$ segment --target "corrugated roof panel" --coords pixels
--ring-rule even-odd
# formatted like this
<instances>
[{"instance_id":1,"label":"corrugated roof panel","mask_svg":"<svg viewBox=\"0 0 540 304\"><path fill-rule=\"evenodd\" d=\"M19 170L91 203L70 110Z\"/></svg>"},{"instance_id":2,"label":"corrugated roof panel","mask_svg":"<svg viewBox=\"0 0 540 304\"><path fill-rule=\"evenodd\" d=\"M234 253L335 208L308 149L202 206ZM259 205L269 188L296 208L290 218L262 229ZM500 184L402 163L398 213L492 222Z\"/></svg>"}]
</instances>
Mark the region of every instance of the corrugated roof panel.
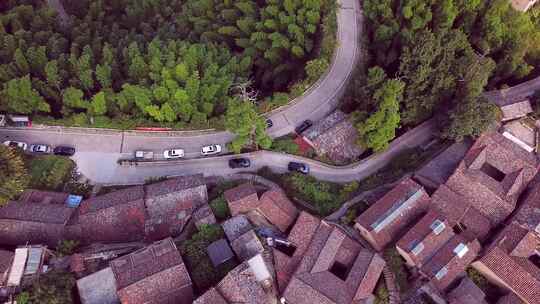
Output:
<instances>
[{"instance_id":1,"label":"corrugated roof panel","mask_svg":"<svg viewBox=\"0 0 540 304\"><path fill-rule=\"evenodd\" d=\"M17 248L15 251L15 255L9 275L7 283L7 286L19 286L22 278L24 269L28 255L28 248Z\"/></svg>"},{"instance_id":2,"label":"corrugated roof panel","mask_svg":"<svg viewBox=\"0 0 540 304\"><path fill-rule=\"evenodd\" d=\"M41 259L43 252L43 248L30 248L29 251L28 258L24 272L25 275L35 274L38 271L41 260Z\"/></svg>"},{"instance_id":3,"label":"corrugated roof panel","mask_svg":"<svg viewBox=\"0 0 540 304\"><path fill-rule=\"evenodd\" d=\"M419 188L412 191L408 194L406 198L403 198L395 202L393 206L388 210L378 219L374 222L371 226L376 233L380 232L382 229L392 222L406 209L413 204L422 197L423 193L422 189Z\"/></svg>"}]
</instances>

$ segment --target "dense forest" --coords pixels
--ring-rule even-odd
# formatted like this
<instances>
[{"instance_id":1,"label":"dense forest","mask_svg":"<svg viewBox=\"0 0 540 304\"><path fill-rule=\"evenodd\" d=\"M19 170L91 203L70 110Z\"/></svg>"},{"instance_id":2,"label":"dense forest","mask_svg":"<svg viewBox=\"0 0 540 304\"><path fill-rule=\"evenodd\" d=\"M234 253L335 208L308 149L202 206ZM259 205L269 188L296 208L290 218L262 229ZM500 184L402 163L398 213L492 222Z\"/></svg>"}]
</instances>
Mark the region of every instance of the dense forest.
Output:
<instances>
[{"instance_id":1,"label":"dense forest","mask_svg":"<svg viewBox=\"0 0 540 304\"><path fill-rule=\"evenodd\" d=\"M233 146L240 147L251 138L262 147L271 143L264 133L264 120L257 112L262 107L256 103L265 100L270 104L281 104L288 99L288 91L305 85L305 79L318 78L327 67L331 52L324 48L322 38L331 34L322 24L324 20L333 20L323 12L334 13L335 2L331 0L268 0L264 1L244 0L239 1L225 0L63 0L67 16L59 15L43 1L9 0L0 5L0 111L48 116L68 125L123 126L145 125L151 123L179 128L216 126L224 127L242 135ZM242 123L233 120L243 113L248 113ZM252 127L245 130L244 123Z\"/></svg>"},{"instance_id":2,"label":"dense forest","mask_svg":"<svg viewBox=\"0 0 540 304\"><path fill-rule=\"evenodd\" d=\"M366 72L360 71L346 96L346 107L354 112L354 120L359 133L359 144L377 151L383 150L399 131L415 126L429 118L435 116L440 124L442 137L459 140L467 136L477 136L497 119L498 113L495 106L481 96L484 90L505 88L540 74L540 11L538 5L527 13L518 12L511 7L509 0L363 0L368 36L365 42L369 47L369 57Z\"/></svg>"}]
</instances>

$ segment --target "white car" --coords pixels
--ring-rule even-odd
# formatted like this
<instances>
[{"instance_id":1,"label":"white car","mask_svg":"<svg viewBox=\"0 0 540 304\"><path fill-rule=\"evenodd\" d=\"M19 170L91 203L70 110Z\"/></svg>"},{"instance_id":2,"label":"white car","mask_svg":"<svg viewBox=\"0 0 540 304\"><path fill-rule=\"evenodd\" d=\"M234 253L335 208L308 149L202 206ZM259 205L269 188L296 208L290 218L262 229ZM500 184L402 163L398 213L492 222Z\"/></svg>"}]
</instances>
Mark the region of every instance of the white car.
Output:
<instances>
[{"instance_id":1,"label":"white car","mask_svg":"<svg viewBox=\"0 0 540 304\"><path fill-rule=\"evenodd\" d=\"M52 150L51 147L44 144L32 144L30 147L30 152L34 153L43 154L47 154L51 153Z\"/></svg>"},{"instance_id":2,"label":"white car","mask_svg":"<svg viewBox=\"0 0 540 304\"><path fill-rule=\"evenodd\" d=\"M165 159L169 159L180 158L184 157L184 150L182 149L171 149L169 150L165 150L163 155Z\"/></svg>"},{"instance_id":3,"label":"white car","mask_svg":"<svg viewBox=\"0 0 540 304\"><path fill-rule=\"evenodd\" d=\"M6 146L14 148L19 148L23 150L24 152L27 148L27 144L23 142L11 141L5 141L3 144Z\"/></svg>"},{"instance_id":4,"label":"white car","mask_svg":"<svg viewBox=\"0 0 540 304\"><path fill-rule=\"evenodd\" d=\"M208 155L212 155L220 153L222 150L221 146L217 144L213 144L215 145L210 145L202 147L201 154L205 156Z\"/></svg>"}]
</instances>

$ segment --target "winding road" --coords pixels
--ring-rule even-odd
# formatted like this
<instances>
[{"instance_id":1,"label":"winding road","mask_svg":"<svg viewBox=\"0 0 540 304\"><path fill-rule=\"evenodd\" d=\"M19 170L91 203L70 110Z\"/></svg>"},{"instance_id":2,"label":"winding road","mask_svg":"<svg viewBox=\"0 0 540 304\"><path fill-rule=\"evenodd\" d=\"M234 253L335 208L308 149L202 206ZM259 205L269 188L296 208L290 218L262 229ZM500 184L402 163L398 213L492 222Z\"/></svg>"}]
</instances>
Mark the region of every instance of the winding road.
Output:
<instances>
[{"instance_id":1,"label":"winding road","mask_svg":"<svg viewBox=\"0 0 540 304\"><path fill-rule=\"evenodd\" d=\"M244 171L255 171L266 166L277 172L285 172L289 161L298 161L308 163L311 169L311 175L323 180L338 182L346 182L365 178L385 166L393 158L405 150L427 144L435 137L435 122L430 120L411 130L393 141L387 151L371 156L351 165L338 167L297 156L267 151L261 151L241 155L251 159L252 166L249 170L229 169L227 160L239 156L230 155L201 158L200 147L210 144L221 144L224 148L234 137L232 133L212 130L159 132L125 131L102 129L54 127L50 126L37 126L30 128L0 128L0 140L17 140L29 143L41 143L53 146L68 145L76 147L77 152L73 158L77 163L79 171L93 183L104 184L135 184L142 183L148 178L153 177L186 175L203 172L206 176L225 176ZM318 120L326 116L336 108L352 73L354 66L362 52L359 42L362 31L363 16L359 0L338 0L340 6L338 10L338 43L332 65L324 76L301 96L293 100L289 104L266 114L275 124L267 131L274 138L293 132L294 128L306 119ZM183 148L186 153L186 159L171 161L160 161L129 166L117 164L119 159L132 158L135 150L152 150L158 155L169 148ZM485 92L485 97L498 104L529 96L540 89L540 77L505 90Z\"/></svg>"}]
</instances>

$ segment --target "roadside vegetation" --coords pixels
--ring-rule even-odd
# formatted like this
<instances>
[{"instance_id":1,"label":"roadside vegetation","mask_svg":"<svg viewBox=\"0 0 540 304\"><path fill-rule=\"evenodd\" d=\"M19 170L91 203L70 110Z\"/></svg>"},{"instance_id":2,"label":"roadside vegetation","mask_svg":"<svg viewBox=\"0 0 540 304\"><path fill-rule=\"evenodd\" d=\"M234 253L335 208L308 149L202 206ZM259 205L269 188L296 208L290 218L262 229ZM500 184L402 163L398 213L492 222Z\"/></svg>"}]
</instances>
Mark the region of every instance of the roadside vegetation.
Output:
<instances>
[{"instance_id":1,"label":"roadside vegetation","mask_svg":"<svg viewBox=\"0 0 540 304\"><path fill-rule=\"evenodd\" d=\"M329 215L341 207L341 205L355 194L359 187L358 183L354 182L343 184L334 183L318 180L312 176L295 173L277 174L271 171L268 167L264 167L256 173L279 184L284 190L289 198L294 201L301 203L300 207L304 204L312 211L323 217Z\"/></svg>"},{"instance_id":2,"label":"roadside vegetation","mask_svg":"<svg viewBox=\"0 0 540 304\"><path fill-rule=\"evenodd\" d=\"M221 265L217 268L214 267L206 251L207 247L213 242L225 237L224 233L220 225L215 224L213 225L203 225L190 239L179 244L179 249L195 287L200 295L209 288L215 285L231 270L239 263L235 259L231 260Z\"/></svg>"},{"instance_id":3,"label":"roadside vegetation","mask_svg":"<svg viewBox=\"0 0 540 304\"><path fill-rule=\"evenodd\" d=\"M28 171L30 175L30 188L55 191L63 191L64 186L72 177L73 171L75 168L75 163L70 159L66 157L51 155L44 155L42 156L34 156L28 157L27 162Z\"/></svg>"},{"instance_id":4,"label":"roadside vegetation","mask_svg":"<svg viewBox=\"0 0 540 304\"><path fill-rule=\"evenodd\" d=\"M0 111L38 116L35 121L87 127L131 128L135 126L159 126L183 129L212 127L229 130L239 135L232 145L234 152L247 143L269 148L271 141L265 134L264 121L257 111L266 111L288 102L290 97L298 96L321 76L329 66L335 46L336 6L334 0L243 1L168 0L140 1L120 0L114 1L62 0L70 17L69 24L62 24L56 14L43 0L35 1L8 1L0 4L0 42L3 46L0 52Z\"/></svg>"},{"instance_id":5,"label":"roadside vegetation","mask_svg":"<svg viewBox=\"0 0 540 304\"><path fill-rule=\"evenodd\" d=\"M540 43L540 15L538 6L527 13L522 13L513 9L508 0L367 0L363 2L368 37L364 43L368 46L369 58L350 85L346 95L344 107L354 114L352 118L359 133L358 144L376 152L385 150L391 140L404 131L432 117L436 117L441 129L441 138L460 140L468 136L477 136L499 117L496 107L482 96L482 92L518 83L540 74L540 52L537 47Z\"/></svg>"},{"instance_id":6,"label":"roadside vegetation","mask_svg":"<svg viewBox=\"0 0 540 304\"><path fill-rule=\"evenodd\" d=\"M30 181L30 177L25 166L23 158L17 151L3 145L0 145L0 206L4 205L10 200L14 199L24 191L28 186Z\"/></svg>"}]
</instances>

